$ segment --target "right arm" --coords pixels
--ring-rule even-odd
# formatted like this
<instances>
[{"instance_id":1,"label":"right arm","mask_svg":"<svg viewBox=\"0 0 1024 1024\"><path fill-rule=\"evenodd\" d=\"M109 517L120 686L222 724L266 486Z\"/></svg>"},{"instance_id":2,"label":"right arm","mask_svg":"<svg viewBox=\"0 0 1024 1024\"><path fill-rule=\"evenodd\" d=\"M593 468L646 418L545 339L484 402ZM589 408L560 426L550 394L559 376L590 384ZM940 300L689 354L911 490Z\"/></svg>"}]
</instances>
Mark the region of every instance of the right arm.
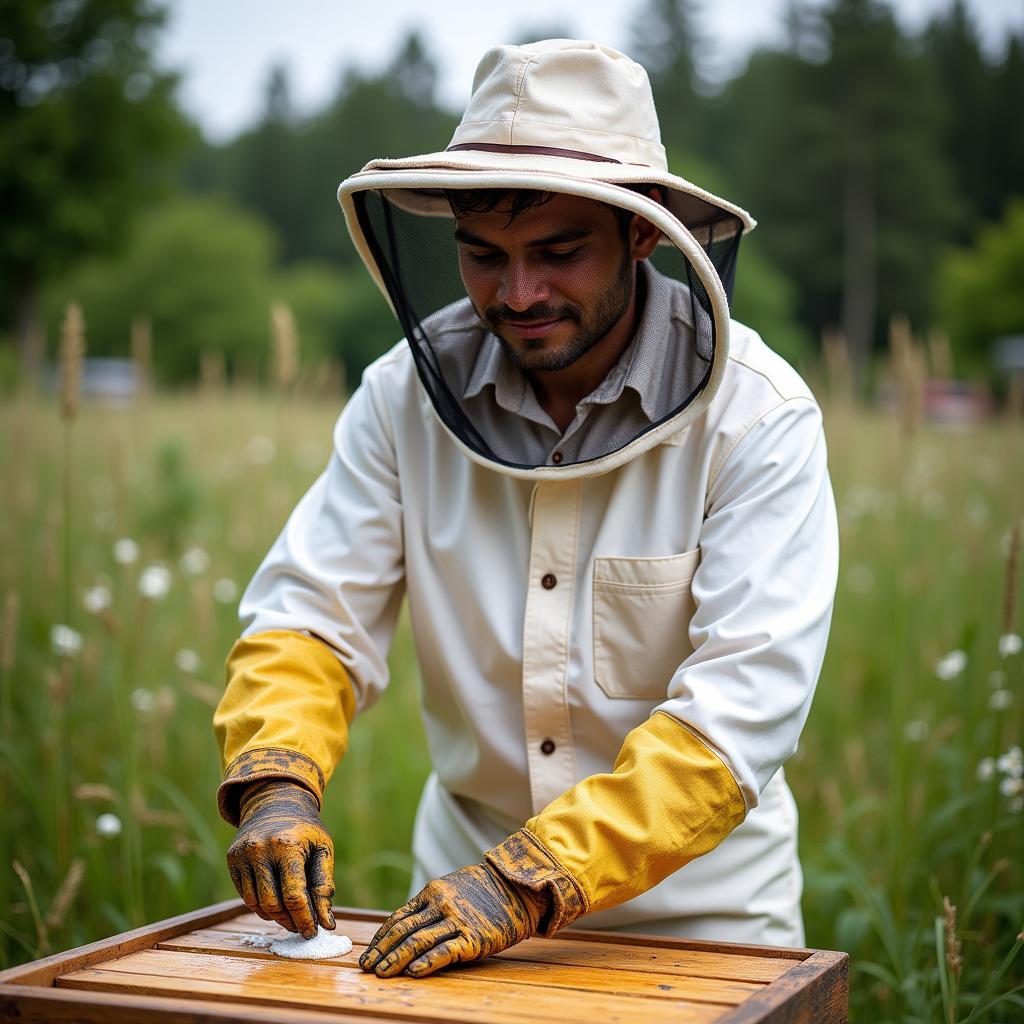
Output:
<instances>
[{"instance_id":1,"label":"right arm","mask_svg":"<svg viewBox=\"0 0 1024 1024\"><path fill-rule=\"evenodd\" d=\"M288 913L284 857L279 857L261 887L259 866L253 867L253 837L259 835L257 847L266 852L266 801L262 801L264 825L253 826L261 801L251 799L271 783L278 796L291 792L297 807L311 809L318 829L324 787L347 748L348 726L355 714L374 702L388 682L387 656L404 590L401 500L392 438L378 392L367 381L355 393L335 426L333 451L327 469L303 497L246 590L239 609L244 631L227 659L227 687L213 718L225 773L217 796L221 816L241 829L228 858L236 888L254 911L304 933L316 931L303 909L311 902L303 884L300 894L292 884L292 902L301 904L298 916ZM316 828L300 840L307 860L324 844ZM288 839L287 817L275 812L276 836Z\"/></svg>"}]
</instances>

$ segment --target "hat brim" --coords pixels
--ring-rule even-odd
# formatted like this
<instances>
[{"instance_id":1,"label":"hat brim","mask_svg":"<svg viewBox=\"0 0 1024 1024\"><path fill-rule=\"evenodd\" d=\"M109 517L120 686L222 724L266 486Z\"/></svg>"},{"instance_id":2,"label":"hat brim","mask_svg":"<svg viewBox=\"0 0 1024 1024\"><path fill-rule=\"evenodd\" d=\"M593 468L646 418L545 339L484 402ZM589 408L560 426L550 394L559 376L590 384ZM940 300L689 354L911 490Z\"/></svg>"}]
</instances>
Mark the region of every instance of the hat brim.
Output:
<instances>
[{"instance_id":1,"label":"hat brim","mask_svg":"<svg viewBox=\"0 0 1024 1024\"><path fill-rule=\"evenodd\" d=\"M451 217L451 210L442 190L449 188L474 188L466 182L465 172L500 173L530 177L543 176L602 183L623 188L639 184L656 185L665 189L667 209L701 242L705 243L709 237L724 238L735 233L738 223L743 234L753 230L757 223L747 211L668 171L644 165L539 154L474 150L451 150L413 157L373 160L341 184L339 191L357 191L362 187L388 188L384 183L392 173L395 178L395 189L403 189L403 195L389 194L389 199L401 208L424 215ZM404 183L407 173L419 171L437 173L440 179L449 171L454 179L434 187L416 188ZM375 180L373 186L368 185L368 178Z\"/></svg>"}]
</instances>

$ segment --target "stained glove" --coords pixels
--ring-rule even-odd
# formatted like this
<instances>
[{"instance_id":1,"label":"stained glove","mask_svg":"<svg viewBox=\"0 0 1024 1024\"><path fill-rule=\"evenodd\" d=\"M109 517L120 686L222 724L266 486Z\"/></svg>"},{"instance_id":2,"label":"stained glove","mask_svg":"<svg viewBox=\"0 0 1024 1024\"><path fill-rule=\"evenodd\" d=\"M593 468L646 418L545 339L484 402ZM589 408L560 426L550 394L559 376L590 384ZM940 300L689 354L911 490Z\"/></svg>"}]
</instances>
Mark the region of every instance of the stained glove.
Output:
<instances>
[{"instance_id":1,"label":"stained glove","mask_svg":"<svg viewBox=\"0 0 1024 1024\"><path fill-rule=\"evenodd\" d=\"M412 900L389 917L379 930L360 959L360 967L381 977L390 977L404 972L415 977L422 977L455 962L479 959L501 951L535 934L547 902L545 898L507 880L486 862L459 869L431 882Z\"/></svg>"},{"instance_id":2,"label":"stained glove","mask_svg":"<svg viewBox=\"0 0 1024 1024\"><path fill-rule=\"evenodd\" d=\"M334 854L331 837L320 820L318 803L314 795L302 785L281 778L248 786L241 797L239 830L227 853L227 862L233 883L249 909L265 920L273 920L291 932L300 932L306 940L317 935L317 923L330 930L335 928L332 910Z\"/></svg>"},{"instance_id":3,"label":"stained glove","mask_svg":"<svg viewBox=\"0 0 1024 1024\"><path fill-rule=\"evenodd\" d=\"M585 911L586 897L557 861L532 837L521 830L487 853L483 862L456 870L427 884L414 898L389 917L377 932L360 959L362 969L387 978L404 972L414 977L423 977L453 963L474 960L495 954L536 934L550 935Z\"/></svg>"}]
</instances>

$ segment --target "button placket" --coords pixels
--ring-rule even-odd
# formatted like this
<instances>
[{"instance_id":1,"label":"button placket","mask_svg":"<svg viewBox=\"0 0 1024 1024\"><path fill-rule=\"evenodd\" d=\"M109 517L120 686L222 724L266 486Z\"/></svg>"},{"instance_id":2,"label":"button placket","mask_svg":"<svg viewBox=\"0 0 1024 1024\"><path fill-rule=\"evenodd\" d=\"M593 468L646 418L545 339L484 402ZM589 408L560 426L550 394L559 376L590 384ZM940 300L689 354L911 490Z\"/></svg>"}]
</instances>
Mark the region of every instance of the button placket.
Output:
<instances>
[{"instance_id":1,"label":"button placket","mask_svg":"<svg viewBox=\"0 0 1024 1024\"><path fill-rule=\"evenodd\" d=\"M523 698L531 797L535 814L576 782L566 686L579 516L580 485L574 482L544 482L536 487L533 497L533 515L529 575L534 584L528 588L523 641Z\"/></svg>"}]
</instances>

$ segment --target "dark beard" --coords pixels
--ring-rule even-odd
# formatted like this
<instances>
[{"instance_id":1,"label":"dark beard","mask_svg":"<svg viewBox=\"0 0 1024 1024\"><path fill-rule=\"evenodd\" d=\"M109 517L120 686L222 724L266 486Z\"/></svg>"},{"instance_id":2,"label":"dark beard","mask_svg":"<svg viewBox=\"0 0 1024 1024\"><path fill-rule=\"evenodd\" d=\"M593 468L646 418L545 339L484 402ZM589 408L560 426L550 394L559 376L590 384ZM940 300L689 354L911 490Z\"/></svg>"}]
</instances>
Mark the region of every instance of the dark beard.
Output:
<instances>
[{"instance_id":1,"label":"dark beard","mask_svg":"<svg viewBox=\"0 0 1024 1024\"><path fill-rule=\"evenodd\" d=\"M534 307L524 312L490 309L485 319L510 361L523 372L548 372L564 370L572 365L599 344L619 322L628 310L633 294L633 261L627 250L612 287L601 298L587 322L582 321L579 309L575 307ZM496 329L503 322L548 320L565 319L577 323L578 329L561 349L544 353L545 339L526 339L519 342L519 348L504 339Z\"/></svg>"}]
</instances>

